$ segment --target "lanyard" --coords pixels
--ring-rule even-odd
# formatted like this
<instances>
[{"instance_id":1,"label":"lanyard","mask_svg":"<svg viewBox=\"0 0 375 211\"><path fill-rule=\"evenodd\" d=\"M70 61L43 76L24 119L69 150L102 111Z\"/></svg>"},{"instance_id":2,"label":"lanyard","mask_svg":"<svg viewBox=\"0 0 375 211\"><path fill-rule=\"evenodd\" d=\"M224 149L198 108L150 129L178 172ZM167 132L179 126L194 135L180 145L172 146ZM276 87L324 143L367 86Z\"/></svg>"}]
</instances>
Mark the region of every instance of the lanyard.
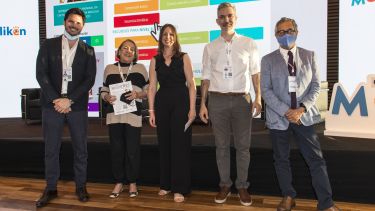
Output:
<instances>
[{"instance_id":1,"label":"lanyard","mask_svg":"<svg viewBox=\"0 0 375 211\"><path fill-rule=\"evenodd\" d=\"M70 52L65 51L64 55L64 59L66 64L65 65L66 68L68 68L72 66L72 63L70 62L73 54L75 52L72 50L68 51Z\"/></svg>"},{"instance_id":2,"label":"lanyard","mask_svg":"<svg viewBox=\"0 0 375 211\"><path fill-rule=\"evenodd\" d=\"M130 63L130 65L128 69L126 74L126 78L124 78L123 73L120 66L120 62L118 62L118 68L120 75L121 78L124 83L127 79L127 78L129 75L133 66L133 63Z\"/></svg>"},{"instance_id":3,"label":"lanyard","mask_svg":"<svg viewBox=\"0 0 375 211\"><path fill-rule=\"evenodd\" d=\"M68 41L64 41L63 50L63 55L65 63L64 69L69 68L72 66L72 61L71 63L72 56L76 51L78 45L78 41L76 41L76 42L72 48L69 47L69 45Z\"/></svg>"},{"instance_id":4,"label":"lanyard","mask_svg":"<svg viewBox=\"0 0 375 211\"><path fill-rule=\"evenodd\" d=\"M62 58L63 65L62 76L62 85L61 94L67 94L68 88L68 84L71 80L72 82L72 71L73 55L76 52L78 44L78 39L75 43L72 48L69 47L69 43L63 36L62 41Z\"/></svg>"},{"instance_id":5,"label":"lanyard","mask_svg":"<svg viewBox=\"0 0 375 211\"><path fill-rule=\"evenodd\" d=\"M232 41L228 42L225 41L226 46L225 51L226 56L227 60L227 61L226 65L229 66L230 66L232 62L231 61L231 55Z\"/></svg>"}]
</instances>

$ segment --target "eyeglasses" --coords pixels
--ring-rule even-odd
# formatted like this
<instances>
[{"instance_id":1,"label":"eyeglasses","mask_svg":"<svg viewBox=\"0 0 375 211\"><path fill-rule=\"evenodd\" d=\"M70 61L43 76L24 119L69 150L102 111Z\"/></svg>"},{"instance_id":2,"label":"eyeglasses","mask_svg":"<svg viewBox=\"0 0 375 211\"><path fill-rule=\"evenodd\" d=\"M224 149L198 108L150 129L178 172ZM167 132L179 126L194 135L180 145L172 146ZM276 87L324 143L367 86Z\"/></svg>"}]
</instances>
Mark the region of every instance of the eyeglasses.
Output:
<instances>
[{"instance_id":1,"label":"eyeglasses","mask_svg":"<svg viewBox=\"0 0 375 211\"><path fill-rule=\"evenodd\" d=\"M289 35L297 33L296 32L296 30L292 29L289 29L285 30L280 30L276 32L277 36L282 36L286 34L290 34Z\"/></svg>"},{"instance_id":2,"label":"eyeglasses","mask_svg":"<svg viewBox=\"0 0 375 211\"><path fill-rule=\"evenodd\" d=\"M120 50L124 51L125 50L129 51L130 52L134 52L135 50L136 49L128 46L123 46Z\"/></svg>"}]
</instances>

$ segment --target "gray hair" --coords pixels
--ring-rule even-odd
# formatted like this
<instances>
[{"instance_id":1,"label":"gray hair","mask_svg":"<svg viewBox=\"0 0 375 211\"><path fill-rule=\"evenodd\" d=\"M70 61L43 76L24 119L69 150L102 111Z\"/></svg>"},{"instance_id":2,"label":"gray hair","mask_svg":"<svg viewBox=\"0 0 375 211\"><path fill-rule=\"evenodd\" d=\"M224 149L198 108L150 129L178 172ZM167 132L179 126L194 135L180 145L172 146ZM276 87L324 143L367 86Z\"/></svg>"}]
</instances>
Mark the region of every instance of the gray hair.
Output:
<instances>
[{"instance_id":1,"label":"gray hair","mask_svg":"<svg viewBox=\"0 0 375 211\"><path fill-rule=\"evenodd\" d=\"M285 22L291 22L293 26L295 31L298 32L298 25L297 25L295 20L291 18L283 17L276 23L275 30L275 34L277 33L277 29L279 25Z\"/></svg>"},{"instance_id":2,"label":"gray hair","mask_svg":"<svg viewBox=\"0 0 375 211\"><path fill-rule=\"evenodd\" d=\"M230 7L231 8L235 11L233 12L236 12L236 9L234 5L228 2L224 2L220 4L219 5L217 9L217 14L219 14L219 11L222 9Z\"/></svg>"}]
</instances>

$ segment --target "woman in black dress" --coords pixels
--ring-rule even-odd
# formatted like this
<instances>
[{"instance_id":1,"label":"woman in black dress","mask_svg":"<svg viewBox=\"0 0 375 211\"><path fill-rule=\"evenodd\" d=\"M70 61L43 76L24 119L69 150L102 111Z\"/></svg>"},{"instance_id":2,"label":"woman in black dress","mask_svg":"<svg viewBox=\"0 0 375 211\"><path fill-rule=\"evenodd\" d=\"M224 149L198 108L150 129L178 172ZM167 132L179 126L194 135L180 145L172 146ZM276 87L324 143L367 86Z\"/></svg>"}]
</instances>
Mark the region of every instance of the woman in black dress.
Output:
<instances>
[{"instance_id":1,"label":"woman in black dress","mask_svg":"<svg viewBox=\"0 0 375 211\"><path fill-rule=\"evenodd\" d=\"M165 195L173 191L175 202L183 202L186 194L190 193L190 179L191 171L190 158L192 131L190 125L185 131L185 125L192 122L195 118L196 114L195 106L196 94L196 90L191 61L188 55L182 52L179 44L175 27L170 24L165 24L161 29L159 37L158 54L152 58L150 65L149 74L150 84L148 93L150 117L149 122L152 127L157 127L157 131L160 154L160 188L159 195ZM157 90L157 85L158 81L160 86L159 90Z\"/></svg>"}]
</instances>

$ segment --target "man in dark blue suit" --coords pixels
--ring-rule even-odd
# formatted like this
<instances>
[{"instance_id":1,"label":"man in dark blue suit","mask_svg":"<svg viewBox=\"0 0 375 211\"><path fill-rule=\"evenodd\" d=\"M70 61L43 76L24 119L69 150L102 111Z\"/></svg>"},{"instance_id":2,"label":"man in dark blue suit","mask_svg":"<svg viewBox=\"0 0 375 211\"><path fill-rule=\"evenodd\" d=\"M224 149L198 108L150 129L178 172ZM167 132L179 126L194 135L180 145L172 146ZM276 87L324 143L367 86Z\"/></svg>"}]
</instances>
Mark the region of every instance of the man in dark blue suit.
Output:
<instances>
[{"instance_id":1,"label":"man in dark blue suit","mask_svg":"<svg viewBox=\"0 0 375 211\"><path fill-rule=\"evenodd\" d=\"M292 175L290 166L289 155L290 150L289 139L290 134L293 134L304 158L309 167L312 179L313 186L318 199L318 210L331 211L335 211L339 210L334 204L332 197L332 192L325 163L318 138L312 125L320 120L319 109L314 105L320 90L319 71L318 71L314 52L296 46L295 42L298 34L298 30L296 22L292 19L288 18L283 18L277 22L275 29L275 35L279 43L280 48L263 57L261 63L261 90L263 98L266 104L266 124L269 129L273 147L274 163L283 198L277 209L279 211L290 211L295 205L296 192L292 185Z\"/></svg>"},{"instance_id":2,"label":"man in dark blue suit","mask_svg":"<svg viewBox=\"0 0 375 211\"><path fill-rule=\"evenodd\" d=\"M89 197L86 189L87 167L87 137L88 105L89 91L94 84L96 72L96 61L94 49L79 39L79 35L84 26L86 17L83 11L77 8L72 8L67 11L64 18L64 24L65 30L63 35L45 41L39 51L36 64L36 77L42 91L41 104L42 102L42 113L43 135L45 143L45 167L46 187L42 196L36 203L36 207L42 207L49 203L50 200L57 197L57 184L60 173L59 158L61 143L61 136L65 122L68 124L71 135L74 155L74 171L76 187L76 194L79 200L83 202L88 201Z\"/></svg>"}]
</instances>

